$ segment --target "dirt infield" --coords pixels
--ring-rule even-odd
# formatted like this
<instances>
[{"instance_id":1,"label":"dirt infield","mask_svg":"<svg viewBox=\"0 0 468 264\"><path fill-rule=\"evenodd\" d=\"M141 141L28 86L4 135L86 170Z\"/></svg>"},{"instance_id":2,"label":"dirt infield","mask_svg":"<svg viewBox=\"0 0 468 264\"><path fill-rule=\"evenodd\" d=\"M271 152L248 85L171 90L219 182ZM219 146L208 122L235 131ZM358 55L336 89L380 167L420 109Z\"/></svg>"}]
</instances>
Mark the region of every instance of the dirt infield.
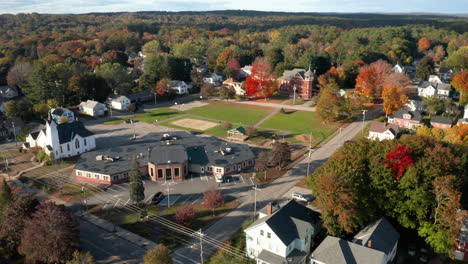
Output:
<instances>
[{"instance_id":1,"label":"dirt infield","mask_svg":"<svg viewBox=\"0 0 468 264\"><path fill-rule=\"evenodd\" d=\"M212 128L218 125L218 123L203 120L187 118L184 118L170 123L179 126L197 130L204 131L208 129Z\"/></svg>"}]
</instances>

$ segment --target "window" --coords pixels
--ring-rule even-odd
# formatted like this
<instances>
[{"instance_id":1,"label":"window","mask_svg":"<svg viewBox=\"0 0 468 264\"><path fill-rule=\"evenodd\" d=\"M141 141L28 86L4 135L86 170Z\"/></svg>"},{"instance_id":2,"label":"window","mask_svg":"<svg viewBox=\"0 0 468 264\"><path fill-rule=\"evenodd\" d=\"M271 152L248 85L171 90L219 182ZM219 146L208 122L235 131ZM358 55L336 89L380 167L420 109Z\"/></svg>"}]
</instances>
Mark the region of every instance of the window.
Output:
<instances>
[{"instance_id":1,"label":"window","mask_svg":"<svg viewBox=\"0 0 468 264\"><path fill-rule=\"evenodd\" d=\"M180 171L179 173L180 169L178 168L174 168L174 175L175 177L179 177Z\"/></svg>"},{"instance_id":2,"label":"window","mask_svg":"<svg viewBox=\"0 0 468 264\"><path fill-rule=\"evenodd\" d=\"M162 169L158 169L158 173L157 177L159 178L163 178L163 170Z\"/></svg>"},{"instance_id":3,"label":"window","mask_svg":"<svg viewBox=\"0 0 468 264\"><path fill-rule=\"evenodd\" d=\"M271 233L269 232L267 232L267 238L271 238Z\"/></svg>"},{"instance_id":4,"label":"window","mask_svg":"<svg viewBox=\"0 0 468 264\"><path fill-rule=\"evenodd\" d=\"M86 177L91 178L91 173L86 173Z\"/></svg>"},{"instance_id":5,"label":"window","mask_svg":"<svg viewBox=\"0 0 468 264\"><path fill-rule=\"evenodd\" d=\"M260 235L264 236L262 235L264 235L264 231L262 230L260 230Z\"/></svg>"},{"instance_id":6,"label":"window","mask_svg":"<svg viewBox=\"0 0 468 264\"><path fill-rule=\"evenodd\" d=\"M84 140L84 146L87 146L87 141L85 137Z\"/></svg>"},{"instance_id":7,"label":"window","mask_svg":"<svg viewBox=\"0 0 468 264\"><path fill-rule=\"evenodd\" d=\"M220 168L216 168L216 172L220 173L221 171L222 173L222 169Z\"/></svg>"},{"instance_id":8,"label":"window","mask_svg":"<svg viewBox=\"0 0 468 264\"><path fill-rule=\"evenodd\" d=\"M61 145L60 148L60 152L63 153L63 149Z\"/></svg>"},{"instance_id":9,"label":"window","mask_svg":"<svg viewBox=\"0 0 468 264\"><path fill-rule=\"evenodd\" d=\"M95 178L97 179L101 178L99 176L99 174L95 174Z\"/></svg>"},{"instance_id":10,"label":"window","mask_svg":"<svg viewBox=\"0 0 468 264\"><path fill-rule=\"evenodd\" d=\"M78 138L75 140L75 145L76 149L79 149L80 148L80 144Z\"/></svg>"},{"instance_id":11,"label":"window","mask_svg":"<svg viewBox=\"0 0 468 264\"><path fill-rule=\"evenodd\" d=\"M126 173L123 173L124 178L127 178L128 176L128 172L124 172Z\"/></svg>"},{"instance_id":12,"label":"window","mask_svg":"<svg viewBox=\"0 0 468 264\"><path fill-rule=\"evenodd\" d=\"M67 142L67 151L70 151L70 146Z\"/></svg>"},{"instance_id":13,"label":"window","mask_svg":"<svg viewBox=\"0 0 468 264\"><path fill-rule=\"evenodd\" d=\"M150 175L153 176L154 176L154 168L151 168L150 171Z\"/></svg>"},{"instance_id":14,"label":"window","mask_svg":"<svg viewBox=\"0 0 468 264\"><path fill-rule=\"evenodd\" d=\"M81 171L77 171L77 175L80 176L82 176L82 172Z\"/></svg>"},{"instance_id":15,"label":"window","mask_svg":"<svg viewBox=\"0 0 468 264\"><path fill-rule=\"evenodd\" d=\"M112 180L115 181L116 181L120 178L119 177L118 175L114 175L113 177L112 175Z\"/></svg>"}]
</instances>

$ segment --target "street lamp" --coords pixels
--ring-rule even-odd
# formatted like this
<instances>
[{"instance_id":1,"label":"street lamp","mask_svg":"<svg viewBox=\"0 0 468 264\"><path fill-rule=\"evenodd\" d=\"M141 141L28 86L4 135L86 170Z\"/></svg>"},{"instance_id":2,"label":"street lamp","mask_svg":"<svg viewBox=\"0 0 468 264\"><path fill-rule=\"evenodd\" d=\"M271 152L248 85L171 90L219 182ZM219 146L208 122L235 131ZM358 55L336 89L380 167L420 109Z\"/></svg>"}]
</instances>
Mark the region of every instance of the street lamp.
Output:
<instances>
[{"instance_id":1,"label":"street lamp","mask_svg":"<svg viewBox=\"0 0 468 264\"><path fill-rule=\"evenodd\" d=\"M367 111L368 110L362 110L363 116L362 125L362 129L361 133L363 133L364 127L365 115Z\"/></svg>"},{"instance_id":2,"label":"street lamp","mask_svg":"<svg viewBox=\"0 0 468 264\"><path fill-rule=\"evenodd\" d=\"M15 123L16 122L12 121L13 134L14 134L15 145L17 148L17 139L16 134Z\"/></svg>"},{"instance_id":3,"label":"street lamp","mask_svg":"<svg viewBox=\"0 0 468 264\"><path fill-rule=\"evenodd\" d=\"M296 93L296 89L297 91L296 85L293 86L294 96L293 101L293 105L295 105Z\"/></svg>"},{"instance_id":4,"label":"street lamp","mask_svg":"<svg viewBox=\"0 0 468 264\"><path fill-rule=\"evenodd\" d=\"M155 103L154 103L156 106L157 102L157 92L154 93Z\"/></svg>"}]
</instances>

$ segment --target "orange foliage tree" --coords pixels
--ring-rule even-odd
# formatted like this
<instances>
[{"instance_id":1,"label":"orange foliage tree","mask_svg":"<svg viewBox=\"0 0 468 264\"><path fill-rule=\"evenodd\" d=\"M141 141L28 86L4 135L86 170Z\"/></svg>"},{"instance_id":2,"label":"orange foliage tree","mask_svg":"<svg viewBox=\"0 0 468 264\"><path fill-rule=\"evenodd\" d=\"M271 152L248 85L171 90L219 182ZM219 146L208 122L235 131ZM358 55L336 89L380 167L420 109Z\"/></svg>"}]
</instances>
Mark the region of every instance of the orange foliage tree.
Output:
<instances>
[{"instance_id":1,"label":"orange foliage tree","mask_svg":"<svg viewBox=\"0 0 468 264\"><path fill-rule=\"evenodd\" d=\"M367 97L375 97L379 98L382 96L382 92L383 84L386 78L392 73L392 69L391 65L381 59L369 65L362 67L360 73L356 79L356 84L355 88L356 92L362 96Z\"/></svg>"},{"instance_id":2,"label":"orange foliage tree","mask_svg":"<svg viewBox=\"0 0 468 264\"><path fill-rule=\"evenodd\" d=\"M453 87L459 91L460 95L460 103L464 105L464 104L468 103L468 71L465 71L455 75L451 83Z\"/></svg>"},{"instance_id":3,"label":"orange foliage tree","mask_svg":"<svg viewBox=\"0 0 468 264\"><path fill-rule=\"evenodd\" d=\"M425 52L430 48L431 44L430 40L426 37L421 37L423 38L419 39L418 44L419 49L423 52Z\"/></svg>"},{"instance_id":4,"label":"orange foliage tree","mask_svg":"<svg viewBox=\"0 0 468 264\"><path fill-rule=\"evenodd\" d=\"M273 70L271 64L267 60L262 57L257 57L254 63L252 64L251 75L247 78L245 86L246 88L246 94L250 96L254 96L262 98L267 98L271 96L275 91L277 87Z\"/></svg>"},{"instance_id":5,"label":"orange foliage tree","mask_svg":"<svg viewBox=\"0 0 468 264\"><path fill-rule=\"evenodd\" d=\"M401 73L392 73L389 77L385 79L383 86L382 96L383 100L383 104L384 110L386 115L390 115L394 113L398 110L402 108L408 101L407 91L411 86L411 80L405 75Z\"/></svg>"}]
</instances>

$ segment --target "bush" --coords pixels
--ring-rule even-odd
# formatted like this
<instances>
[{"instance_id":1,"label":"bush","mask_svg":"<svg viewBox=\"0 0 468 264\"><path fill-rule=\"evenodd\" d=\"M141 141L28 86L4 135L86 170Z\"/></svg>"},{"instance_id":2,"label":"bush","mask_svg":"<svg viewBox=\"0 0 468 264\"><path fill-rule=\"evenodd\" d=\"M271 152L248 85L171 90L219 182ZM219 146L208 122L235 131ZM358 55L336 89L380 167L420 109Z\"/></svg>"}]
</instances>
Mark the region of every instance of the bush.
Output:
<instances>
[{"instance_id":1,"label":"bush","mask_svg":"<svg viewBox=\"0 0 468 264\"><path fill-rule=\"evenodd\" d=\"M222 123L222 127L224 130L228 130L232 127L232 123L228 121L224 121L223 125Z\"/></svg>"},{"instance_id":2,"label":"bush","mask_svg":"<svg viewBox=\"0 0 468 264\"><path fill-rule=\"evenodd\" d=\"M246 132L247 136L252 137L256 136L257 134L257 129L253 126L255 125L250 125L246 127Z\"/></svg>"},{"instance_id":3,"label":"bush","mask_svg":"<svg viewBox=\"0 0 468 264\"><path fill-rule=\"evenodd\" d=\"M284 108L281 108L280 111L280 113L285 114L286 114L286 112Z\"/></svg>"},{"instance_id":4,"label":"bush","mask_svg":"<svg viewBox=\"0 0 468 264\"><path fill-rule=\"evenodd\" d=\"M185 206L177 209L175 213L175 219L174 219L177 224L187 227L189 227L192 225L193 221L195 218L195 213L193 207L189 206Z\"/></svg>"}]
</instances>

